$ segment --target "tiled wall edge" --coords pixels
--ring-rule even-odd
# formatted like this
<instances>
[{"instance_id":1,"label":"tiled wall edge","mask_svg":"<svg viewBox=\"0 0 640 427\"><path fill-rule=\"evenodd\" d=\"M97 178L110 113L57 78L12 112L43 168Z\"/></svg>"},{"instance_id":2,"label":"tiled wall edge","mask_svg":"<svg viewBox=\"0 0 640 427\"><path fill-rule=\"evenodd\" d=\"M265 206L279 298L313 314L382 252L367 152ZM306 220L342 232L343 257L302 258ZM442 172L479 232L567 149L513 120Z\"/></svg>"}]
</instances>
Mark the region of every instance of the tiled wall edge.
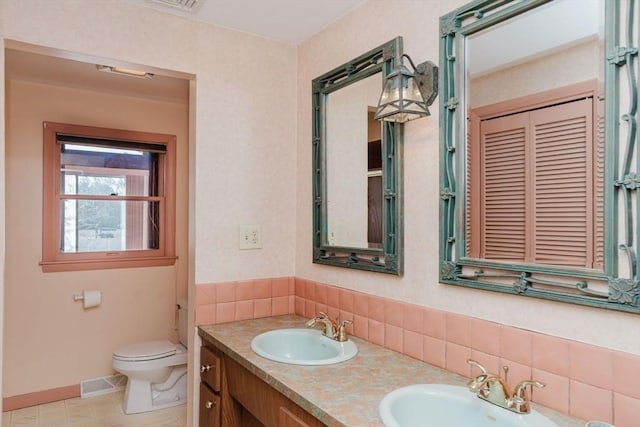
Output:
<instances>
[{"instance_id":1,"label":"tiled wall edge","mask_svg":"<svg viewBox=\"0 0 640 427\"><path fill-rule=\"evenodd\" d=\"M431 364L468 377L472 373L466 359L470 357L477 360L491 371L501 373L501 366L510 366L508 379L511 386L522 379L533 378L547 383L546 389L533 391L532 399L540 404L582 419L597 419L612 423L618 427L635 426L635 415L640 405L640 388L636 387L640 374L640 356L507 326L466 316L393 300L294 277L270 278L196 285L196 325L209 324L294 313L306 317L311 317L321 310L333 318L350 319L354 321L348 333Z\"/></svg>"},{"instance_id":2,"label":"tiled wall edge","mask_svg":"<svg viewBox=\"0 0 640 427\"><path fill-rule=\"evenodd\" d=\"M196 285L195 325L211 324L294 313L295 278L291 277L271 278Z\"/></svg>"}]
</instances>

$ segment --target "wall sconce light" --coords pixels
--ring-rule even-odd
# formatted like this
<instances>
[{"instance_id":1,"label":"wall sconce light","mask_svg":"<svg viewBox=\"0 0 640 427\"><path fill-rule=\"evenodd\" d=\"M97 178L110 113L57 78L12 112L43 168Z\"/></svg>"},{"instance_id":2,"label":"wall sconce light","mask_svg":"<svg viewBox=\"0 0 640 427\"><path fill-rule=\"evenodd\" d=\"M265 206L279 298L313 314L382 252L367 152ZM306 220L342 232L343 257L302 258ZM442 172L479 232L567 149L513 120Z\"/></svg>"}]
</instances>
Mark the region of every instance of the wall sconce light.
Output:
<instances>
[{"instance_id":1,"label":"wall sconce light","mask_svg":"<svg viewBox=\"0 0 640 427\"><path fill-rule=\"evenodd\" d=\"M399 64L387 75L374 117L374 119L378 120L402 123L419 118L430 115L427 107L433 103L438 94L438 67L431 61L423 62L416 67L411 59L407 54L403 54ZM411 65L413 72L409 71L402 63L402 57L406 57Z\"/></svg>"},{"instance_id":2,"label":"wall sconce light","mask_svg":"<svg viewBox=\"0 0 640 427\"><path fill-rule=\"evenodd\" d=\"M108 72L132 77L143 78L153 78L154 74L142 71L135 70L124 68L111 66L101 65L96 65L97 71Z\"/></svg>"}]
</instances>

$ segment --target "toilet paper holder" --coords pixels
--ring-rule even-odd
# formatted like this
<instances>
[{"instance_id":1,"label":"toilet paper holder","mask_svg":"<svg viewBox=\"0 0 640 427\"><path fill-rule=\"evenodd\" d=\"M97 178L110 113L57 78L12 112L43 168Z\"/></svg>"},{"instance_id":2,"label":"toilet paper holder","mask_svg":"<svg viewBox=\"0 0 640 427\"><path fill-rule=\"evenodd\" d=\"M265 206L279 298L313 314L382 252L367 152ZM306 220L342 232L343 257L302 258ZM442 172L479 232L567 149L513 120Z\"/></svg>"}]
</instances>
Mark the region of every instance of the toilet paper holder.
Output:
<instances>
[{"instance_id":1,"label":"toilet paper holder","mask_svg":"<svg viewBox=\"0 0 640 427\"><path fill-rule=\"evenodd\" d=\"M73 301L83 301L83 305L85 309L88 308L95 307L101 304L102 300L102 291L91 291L83 290L81 294L73 294Z\"/></svg>"},{"instance_id":2,"label":"toilet paper holder","mask_svg":"<svg viewBox=\"0 0 640 427\"><path fill-rule=\"evenodd\" d=\"M82 294L74 294L73 296L73 300L76 301L83 301L85 298L84 293Z\"/></svg>"}]
</instances>

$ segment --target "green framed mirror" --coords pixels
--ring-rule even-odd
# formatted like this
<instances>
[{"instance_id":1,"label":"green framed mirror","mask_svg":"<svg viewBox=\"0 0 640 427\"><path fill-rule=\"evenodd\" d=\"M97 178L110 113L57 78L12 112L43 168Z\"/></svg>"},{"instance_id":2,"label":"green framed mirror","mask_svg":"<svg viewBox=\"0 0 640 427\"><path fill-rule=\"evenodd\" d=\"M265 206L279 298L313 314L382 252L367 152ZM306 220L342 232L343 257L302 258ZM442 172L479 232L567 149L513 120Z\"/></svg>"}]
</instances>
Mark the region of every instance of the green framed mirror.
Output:
<instances>
[{"instance_id":1,"label":"green framed mirror","mask_svg":"<svg viewBox=\"0 0 640 427\"><path fill-rule=\"evenodd\" d=\"M402 271L402 189L403 164L402 151L403 124L382 122L373 119L385 78L402 57L402 38L398 37L312 80L313 120L313 263L401 275Z\"/></svg>"},{"instance_id":2,"label":"green framed mirror","mask_svg":"<svg viewBox=\"0 0 640 427\"><path fill-rule=\"evenodd\" d=\"M638 132L638 18L636 0L476 0L440 18L440 142L440 283L449 284L637 313L640 309L637 250L640 232L638 224L640 176L640 144Z\"/></svg>"}]
</instances>

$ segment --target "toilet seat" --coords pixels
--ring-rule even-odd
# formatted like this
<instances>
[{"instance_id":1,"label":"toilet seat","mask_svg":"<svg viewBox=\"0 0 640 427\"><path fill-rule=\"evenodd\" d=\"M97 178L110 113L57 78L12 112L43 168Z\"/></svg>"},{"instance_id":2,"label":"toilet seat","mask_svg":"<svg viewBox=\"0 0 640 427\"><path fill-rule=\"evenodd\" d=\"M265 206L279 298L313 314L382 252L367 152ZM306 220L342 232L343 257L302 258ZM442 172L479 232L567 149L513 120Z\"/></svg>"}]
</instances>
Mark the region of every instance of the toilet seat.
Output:
<instances>
[{"instance_id":1,"label":"toilet seat","mask_svg":"<svg viewBox=\"0 0 640 427\"><path fill-rule=\"evenodd\" d=\"M175 344L167 340L161 340L157 341L153 341L141 342L128 345L119 348L114 351L113 358L117 360L134 362L139 361L147 361L161 359L175 355L177 350Z\"/></svg>"}]
</instances>

